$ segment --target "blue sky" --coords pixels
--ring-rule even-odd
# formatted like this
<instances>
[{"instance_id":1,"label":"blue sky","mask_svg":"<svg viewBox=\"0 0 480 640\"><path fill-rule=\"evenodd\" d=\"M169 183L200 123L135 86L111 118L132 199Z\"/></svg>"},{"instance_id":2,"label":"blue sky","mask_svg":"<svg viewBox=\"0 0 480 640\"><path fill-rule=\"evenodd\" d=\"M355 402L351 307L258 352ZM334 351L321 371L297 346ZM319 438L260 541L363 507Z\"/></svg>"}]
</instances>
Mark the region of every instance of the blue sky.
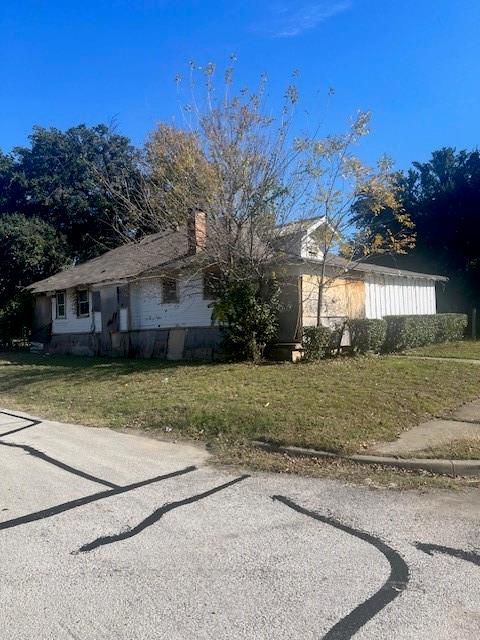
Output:
<instances>
[{"instance_id":1,"label":"blue sky","mask_svg":"<svg viewBox=\"0 0 480 640\"><path fill-rule=\"evenodd\" d=\"M157 121L168 120L179 114L174 75L188 69L188 60L225 65L231 53L236 53L238 86L253 85L261 72L267 72L272 103L281 95L293 69L301 70L300 90L305 102L298 114L299 127L317 116L325 121L325 132L339 130L358 109L373 110L372 136L363 144L361 155L370 162L384 152L394 156L399 167L407 167L412 160L425 160L433 149L449 144L461 148L477 147L480 136L480 1L474 0L240 0L219 1L209 0L19 0L3 3L0 12L0 51L1 77L0 146L5 152L15 145L24 145L34 124L64 128L83 122L91 125L116 119L118 129L140 144ZM325 114L326 96L329 86L335 87L335 96Z\"/></svg>"}]
</instances>

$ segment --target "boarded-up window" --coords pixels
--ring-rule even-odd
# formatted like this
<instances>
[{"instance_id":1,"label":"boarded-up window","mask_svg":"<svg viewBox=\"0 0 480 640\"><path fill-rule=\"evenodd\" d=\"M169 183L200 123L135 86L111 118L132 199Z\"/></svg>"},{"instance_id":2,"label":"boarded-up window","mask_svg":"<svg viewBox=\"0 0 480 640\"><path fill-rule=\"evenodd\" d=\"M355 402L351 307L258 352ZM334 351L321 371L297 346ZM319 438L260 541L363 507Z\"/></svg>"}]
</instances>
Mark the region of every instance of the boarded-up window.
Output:
<instances>
[{"instance_id":1,"label":"boarded-up window","mask_svg":"<svg viewBox=\"0 0 480 640\"><path fill-rule=\"evenodd\" d=\"M176 303L179 301L178 286L178 280L173 277L163 277L162 280L162 303Z\"/></svg>"},{"instance_id":2,"label":"boarded-up window","mask_svg":"<svg viewBox=\"0 0 480 640\"><path fill-rule=\"evenodd\" d=\"M89 293L87 289L78 289L77 292L77 317L89 317Z\"/></svg>"},{"instance_id":3,"label":"boarded-up window","mask_svg":"<svg viewBox=\"0 0 480 640\"><path fill-rule=\"evenodd\" d=\"M56 319L66 319L66 291L58 291L56 294Z\"/></svg>"},{"instance_id":4,"label":"boarded-up window","mask_svg":"<svg viewBox=\"0 0 480 640\"><path fill-rule=\"evenodd\" d=\"M95 312L100 312L101 310L101 296L100 291L93 291L92 294L92 311Z\"/></svg>"}]
</instances>

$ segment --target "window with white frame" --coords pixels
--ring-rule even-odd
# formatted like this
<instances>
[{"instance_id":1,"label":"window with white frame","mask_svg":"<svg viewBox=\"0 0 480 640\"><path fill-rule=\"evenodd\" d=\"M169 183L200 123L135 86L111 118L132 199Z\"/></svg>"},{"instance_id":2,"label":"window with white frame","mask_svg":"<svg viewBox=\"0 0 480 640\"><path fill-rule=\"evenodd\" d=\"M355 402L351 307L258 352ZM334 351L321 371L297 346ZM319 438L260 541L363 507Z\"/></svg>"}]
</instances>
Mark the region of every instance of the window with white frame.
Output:
<instances>
[{"instance_id":1,"label":"window with white frame","mask_svg":"<svg viewBox=\"0 0 480 640\"><path fill-rule=\"evenodd\" d=\"M56 291L56 319L66 319L66 291Z\"/></svg>"},{"instance_id":2,"label":"window with white frame","mask_svg":"<svg viewBox=\"0 0 480 640\"><path fill-rule=\"evenodd\" d=\"M87 289L78 289L77 292L77 317L88 317L90 312L89 297L89 293Z\"/></svg>"}]
</instances>

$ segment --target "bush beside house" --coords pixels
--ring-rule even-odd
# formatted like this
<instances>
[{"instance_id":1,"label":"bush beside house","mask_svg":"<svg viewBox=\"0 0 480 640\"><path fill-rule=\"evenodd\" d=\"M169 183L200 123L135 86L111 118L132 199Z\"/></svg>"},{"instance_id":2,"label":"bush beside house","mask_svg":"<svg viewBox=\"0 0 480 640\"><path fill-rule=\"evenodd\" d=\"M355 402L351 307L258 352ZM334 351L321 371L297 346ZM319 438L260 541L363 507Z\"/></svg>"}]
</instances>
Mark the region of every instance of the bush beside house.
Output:
<instances>
[{"instance_id":1,"label":"bush beside house","mask_svg":"<svg viewBox=\"0 0 480 640\"><path fill-rule=\"evenodd\" d=\"M351 346L354 352L363 353L371 351L377 353L383 349L385 342L387 331L387 322L383 319L353 319L348 322L348 327L350 334Z\"/></svg>"},{"instance_id":2,"label":"bush beside house","mask_svg":"<svg viewBox=\"0 0 480 640\"><path fill-rule=\"evenodd\" d=\"M387 324L387 330L384 351L388 352L424 346L432 343L462 340L468 321L466 314L451 314L396 316L387 316L385 320Z\"/></svg>"},{"instance_id":3,"label":"bush beside house","mask_svg":"<svg viewBox=\"0 0 480 640\"><path fill-rule=\"evenodd\" d=\"M457 341L463 339L468 320L465 314L446 313L433 315L388 316L383 319L354 319L347 321L346 326L349 332L352 350L356 353L388 353L435 343ZM334 331L327 327L305 327L303 338L304 353L307 360L315 360L334 354L339 343L338 330Z\"/></svg>"},{"instance_id":4,"label":"bush beside house","mask_svg":"<svg viewBox=\"0 0 480 640\"><path fill-rule=\"evenodd\" d=\"M317 360L323 358L331 352L332 331L329 327L319 326L304 327L303 339L304 357L308 360Z\"/></svg>"}]
</instances>

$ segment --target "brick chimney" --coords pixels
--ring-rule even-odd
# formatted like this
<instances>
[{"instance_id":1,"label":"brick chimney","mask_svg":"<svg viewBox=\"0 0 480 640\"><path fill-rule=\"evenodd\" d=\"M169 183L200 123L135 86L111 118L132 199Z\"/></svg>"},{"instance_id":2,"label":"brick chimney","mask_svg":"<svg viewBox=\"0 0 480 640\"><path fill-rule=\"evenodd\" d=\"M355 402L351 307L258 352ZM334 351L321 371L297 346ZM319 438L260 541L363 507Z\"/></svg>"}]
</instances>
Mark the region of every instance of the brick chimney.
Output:
<instances>
[{"instance_id":1,"label":"brick chimney","mask_svg":"<svg viewBox=\"0 0 480 640\"><path fill-rule=\"evenodd\" d=\"M187 230L188 252L190 254L195 254L204 249L206 242L206 213L199 211L193 211L189 216L187 223Z\"/></svg>"}]
</instances>

